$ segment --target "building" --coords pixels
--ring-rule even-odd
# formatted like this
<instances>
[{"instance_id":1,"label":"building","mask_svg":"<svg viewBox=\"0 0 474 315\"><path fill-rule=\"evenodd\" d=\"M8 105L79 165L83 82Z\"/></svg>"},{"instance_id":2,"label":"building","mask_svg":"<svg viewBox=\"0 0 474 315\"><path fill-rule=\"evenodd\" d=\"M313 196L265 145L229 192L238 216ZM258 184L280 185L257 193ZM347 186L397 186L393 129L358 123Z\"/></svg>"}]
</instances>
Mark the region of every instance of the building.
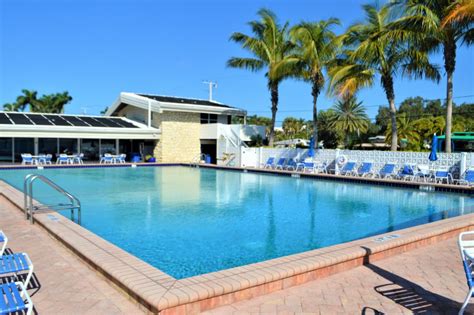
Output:
<instances>
[{"instance_id":1,"label":"building","mask_svg":"<svg viewBox=\"0 0 474 315\"><path fill-rule=\"evenodd\" d=\"M108 153L126 153L128 158L136 154L142 158L148 155L155 156L158 162L190 162L199 160L201 153L209 154L213 163L230 153L238 155L241 147L255 135L265 136L265 127L232 124L232 116L245 117L247 111L213 101L131 93L121 93L117 99L109 108L105 116L30 113L0 112L0 162L21 162L21 153L31 153L35 155L45 153L57 154L65 152L83 152L85 160L98 161L101 154Z\"/></svg>"},{"instance_id":2,"label":"building","mask_svg":"<svg viewBox=\"0 0 474 315\"><path fill-rule=\"evenodd\" d=\"M474 132L453 132L451 136L452 152L474 152ZM438 136L438 146L437 151L439 152L444 151L445 145L445 135L441 135L443 136Z\"/></svg>"}]
</instances>

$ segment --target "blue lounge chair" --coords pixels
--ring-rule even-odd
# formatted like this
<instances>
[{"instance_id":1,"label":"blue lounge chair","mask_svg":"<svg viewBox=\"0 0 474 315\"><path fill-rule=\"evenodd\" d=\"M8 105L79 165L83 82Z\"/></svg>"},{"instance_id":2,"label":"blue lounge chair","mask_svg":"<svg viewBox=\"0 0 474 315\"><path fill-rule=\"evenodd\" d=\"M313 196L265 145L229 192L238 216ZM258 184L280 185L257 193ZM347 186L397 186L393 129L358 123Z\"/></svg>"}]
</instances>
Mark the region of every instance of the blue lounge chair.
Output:
<instances>
[{"instance_id":1,"label":"blue lounge chair","mask_svg":"<svg viewBox=\"0 0 474 315\"><path fill-rule=\"evenodd\" d=\"M290 158L287 163L285 167L286 170L296 170L297 166L297 162L292 158Z\"/></svg>"},{"instance_id":2,"label":"blue lounge chair","mask_svg":"<svg viewBox=\"0 0 474 315\"><path fill-rule=\"evenodd\" d=\"M105 163L103 164L109 163L113 163L113 156L111 154L107 153L102 156L101 155L100 164Z\"/></svg>"},{"instance_id":3,"label":"blue lounge chair","mask_svg":"<svg viewBox=\"0 0 474 315\"><path fill-rule=\"evenodd\" d=\"M391 162L387 163L380 169L378 173L376 173L374 177L377 178L377 177L382 178L387 178L394 177L396 174L396 164Z\"/></svg>"},{"instance_id":4,"label":"blue lounge chair","mask_svg":"<svg viewBox=\"0 0 474 315\"><path fill-rule=\"evenodd\" d=\"M263 166L264 169L269 168L273 168L275 159L274 157L269 157L267 160L267 161Z\"/></svg>"},{"instance_id":5,"label":"blue lounge chair","mask_svg":"<svg viewBox=\"0 0 474 315\"><path fill-rule=\"evenodd\" d=\"M118 158L118 162L121 163L126 163L125 158L126 160L126 154L120 154Z\"/></svg>"},{"instance_id":6,"label":"blue lounge chair","mask_svg":"<svg viewBox=\"0 0 474 315\"><path fill-rule=\"evenodd\" d=\"M80 164L84 164L83 161L84 154L82 153L74 155L73 162L74 163Z\"/></svg>"},{"instance_id":7,"label":"blue lounge chair","mask_svg":"<svg viewBox=\"0 0 474 315\"><path fill-rule=\"evenodd\" d=\"M312 173L316 172L315 171L316 165L313 160L305 160L303 163L303 172L307 172L308 171Z\"/></svg>"},{"instance_id":8,"label":"blue lounge chair","mask_svg":"<svg viewBox=\"0 0 474 315\"><path fill-rule=\"evenodd\" d=\"M451 173L449 172L448 168L444 167L446 168L440 168L434 171L432 178L435 183L443 183L445 180L447 184L448 184L453 182L453 178Z\"/></svg>"},{"instance_id":9,"label":"blue lounge chair","mask_svg":"<svg viewBox=\"0 0 474 315\"><path fill-rule=\"evenodd\" d=\"M278 169L283 170L284 166L286 162L286 158L279 158L275 166L276 171Z\"/></svg>"},{"instance_id":10,"label":"blue lounge chair","mask_svg":"<svg viewBox=\"0 0 474 315\"><path fill-rule=\"evenodd\" d=\"M29 257L26 253L17 253L9 255L4 255L0 257L0 276L7 276L12 275L17 279L18 274L24 272L28 271L27 277L23 283L25 287L28 287L29 282L31 279L33 272L33 265Z\"/></svg>"},{"instance_id":11,"label":"blue lounge chair","mask_svg":"<svg viewBox=\"0 0 474 315\"><path fill-rule=\"evenodd\" d=\"M454 182L460 185L474 186L474 167L466 170L459 180L457 180Z\"/></svg>"},{"instance_id":12,"label":"blue lounge chair","mask_svg":"<svg viewBox=\"0 0 474 315\"><path fill-rule=\"evenodd\" d=\"M56 164L69 164L69 159L67 155L68 154L60 154L56 161Z\"/></svg>"},{"instance_id":13,"label":"blue lounge chair","mask_svg":"<svg viewBox=\"0 0 474 315\"><path fill-rule=\"evenodd\" d=\"M404 180L414 180L415 177L417 172L416 169L416 165L412 164L405 164L399 171L397 176L398 176L399 179Z\"/></svg>"},{"instance_id":14,"label":"blue lounge chair","mask_svg":"<svg viewBox=\"0 0 474 315\"><path fill-rule=\"evenodd\" d=\"M31 154L23 153L25 154L21 154L22 162L23 165L30 164L34 164L35 162L35 161L32 156Z\"/></svg>"},{"instance_id":15,"label":"blue lounge chair","mask_svg":"<svg viewBox=\"0 0 474 315\"><path fill-rule=\"evenodd\" d=\"M0 315L22 312L26 312L27 315L32 314L33 308L33 304L30 297L27 292L26 287L20 282L16 282L12 283L8 283L0 284Z\"/></svg>"},{"instance_id":16,"label":"blue lounge chair","mask_svg":"<svg viewBox=\"0 0 474 315\"><path fill-rule=\"evenodd\" d=\"M473 277L474 267L474 231L469 231L460 233L458 240L458 244L462 260L466 278L469 291L461 308L458 314L462 315L469 302L471 297L473 297L474 289L474 281Z\"/></svg>"},{"instance_id":17,"label":"blue lounge chair","mask_svg":"<svg viewBox=\"0 0 474 315\"><path fill-rule=\"evenodd\" d=\"M371 162L363 162L357 170L355 174L361 177L364 177L370 175L372 171L373 163Z\"/></svg>"},{"instance_id":18,"label":"blue lounge chair","mask_svg":"<svg viewBox=\"0 0 474 315\"><path fill-rule=\"evenodd\" d=\"M0 250L0 256L2 256L5 251L8 241L8 240L7 236L3 233L4 232L0 230L0 243L2 243L2 246Z\"/></svg>"},{"instance_id":19,"label":"blue lounge chair","mask_svg":"<svg viewBox=\"0 0 474 315\"><path fill-rule=\"evenodd\" d=\"M357 163L353 161L348 161L342 168L340 171L340 174L343 175L353 175L355 171Z\"/></svg>"}]
</instances>

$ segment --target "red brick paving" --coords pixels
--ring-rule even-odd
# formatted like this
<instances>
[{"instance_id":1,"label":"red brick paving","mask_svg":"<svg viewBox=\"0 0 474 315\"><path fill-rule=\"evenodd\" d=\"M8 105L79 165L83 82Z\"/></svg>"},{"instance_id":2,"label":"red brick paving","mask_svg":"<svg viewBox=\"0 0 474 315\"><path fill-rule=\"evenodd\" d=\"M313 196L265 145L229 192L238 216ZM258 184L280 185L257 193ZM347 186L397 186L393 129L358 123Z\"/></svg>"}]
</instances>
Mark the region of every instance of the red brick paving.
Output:
<instances>
[{"instance_id":1,"label":"red brick paving","mask_svg":"<svg viewBox=\"0 0 474 315\"><path fill-rule=\"evenodd\" d=\"M9 238L8 248L15 252L27 252L32 260L35 270L35 276L31 282L33 287L29 291L34 304L37 314L143 314L142 310L117 289L109 284L106 280L91 269L57 241L51 238L48 233L37 225L31 225L17 208L0 196L0 229L4 231Z\"/></svg>"},{"instance_id":2,"label":"red brick paving","mask_svg":"<svg viewBox=\"0 0 474 315\"><path fill-rule=\"evenodd\" d=\"M429 314L457 314L467 292L467 287L455 239L450 239L436 244L407 252L403 254L382 260L325 278L263 296L221 307L207 312L207 314L379 314L410 314L414 313ZM474 314L474 298L471 304L465 314Z\"/></svg>"}]
</instances>

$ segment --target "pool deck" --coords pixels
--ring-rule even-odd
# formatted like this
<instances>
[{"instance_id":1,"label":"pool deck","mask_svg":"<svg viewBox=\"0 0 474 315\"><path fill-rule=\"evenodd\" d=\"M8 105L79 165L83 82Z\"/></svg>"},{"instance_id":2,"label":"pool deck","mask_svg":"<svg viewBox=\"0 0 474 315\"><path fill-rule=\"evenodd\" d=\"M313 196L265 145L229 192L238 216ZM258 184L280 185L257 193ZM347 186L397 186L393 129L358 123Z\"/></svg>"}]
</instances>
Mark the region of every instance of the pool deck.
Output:
<instances>
[{"instance_id":1,"label":"pool deck","mask_svg":"<svg viewBox=\"0 0 474 315\"><path fill-rule=\"evenodd\" d=\"M17 208L2 196L0 196L0 228L9 238L8 251L28 253L34 265L35 271L28 291L33 301L37 314L145 314L137 303L113 286L102 276L95 272L85 263L54 239L43 229L38 225L31 225Z\"/></svg>"},{"instance_id":2,"label":"pool deck","mask_svg":"<svg viewBox=\"0 0 474 315\"><path fill-rule=\"evenodd\" d=\"M203 313L208 315L231 314L347 314L411 314L415 313L438 314L457 314L467 293L467 287L458 249L455 237L444 241L363 266L322 279L249 300L239 302ZM465 314L474 314L474 300L468 307Z\"/></svg>"}]
</instances>

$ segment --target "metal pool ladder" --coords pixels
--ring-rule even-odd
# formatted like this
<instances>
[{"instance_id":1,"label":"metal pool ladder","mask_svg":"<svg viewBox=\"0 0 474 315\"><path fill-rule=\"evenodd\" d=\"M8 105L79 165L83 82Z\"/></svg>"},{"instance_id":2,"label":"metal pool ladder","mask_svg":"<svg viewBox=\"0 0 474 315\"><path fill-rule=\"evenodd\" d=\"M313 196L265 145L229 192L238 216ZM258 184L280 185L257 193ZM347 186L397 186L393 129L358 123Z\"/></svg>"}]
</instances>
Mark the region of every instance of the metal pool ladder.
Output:
<instances>
[{"instance_id":1,"label":"metal pool ladder","mask_svg":"<svg viewBox=\"0 0 474 315\"><path fill-rule=\"evenodd\" d=\"M77 209L77 223L81 225L81 204L79 199L65 190L61 187L46 177L42 175L36 174L29 174L25 176L24 183L24 210L26 219L30 219L30 222L33 223L33 216L36 211L43 210L53 210L57 211L66 210L71 210L71 220L74 221L74 214ZM62 203L47 205L34 205L33 190L33 184L36 180L40 180L67 198L69 202L67 203Z\"/></svg>"}]
</instances>

